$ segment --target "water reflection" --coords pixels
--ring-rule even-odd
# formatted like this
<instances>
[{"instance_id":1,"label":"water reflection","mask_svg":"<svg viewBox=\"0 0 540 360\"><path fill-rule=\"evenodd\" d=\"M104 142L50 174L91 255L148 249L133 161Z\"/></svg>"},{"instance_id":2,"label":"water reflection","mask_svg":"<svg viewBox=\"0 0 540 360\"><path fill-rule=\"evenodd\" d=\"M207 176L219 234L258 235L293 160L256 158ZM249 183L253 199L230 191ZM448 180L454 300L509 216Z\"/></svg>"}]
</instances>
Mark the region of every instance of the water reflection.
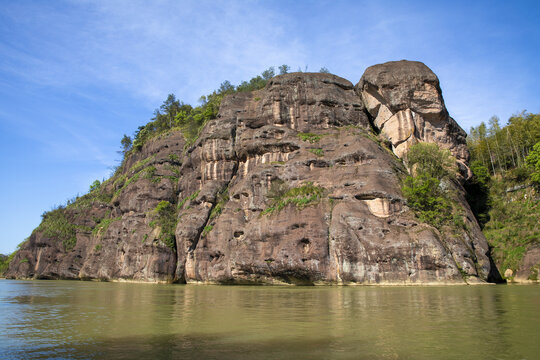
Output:
<instances>
[{"instance_id":1,"label":"water reflection","mask_svg":"<svg viewBox=\"0 0 540 360\"><path fill-rule=\"evenodd\" d=\"M166 358L246 358L427 359L483 358L504 359L534 359L540 350L537 340L540 331L540 288L536 286L422 287L260 287L238 286L200 286L44 281L28 282L0 281L0 358L126 358L143 357Z\"/></svg>"}]
</instances>

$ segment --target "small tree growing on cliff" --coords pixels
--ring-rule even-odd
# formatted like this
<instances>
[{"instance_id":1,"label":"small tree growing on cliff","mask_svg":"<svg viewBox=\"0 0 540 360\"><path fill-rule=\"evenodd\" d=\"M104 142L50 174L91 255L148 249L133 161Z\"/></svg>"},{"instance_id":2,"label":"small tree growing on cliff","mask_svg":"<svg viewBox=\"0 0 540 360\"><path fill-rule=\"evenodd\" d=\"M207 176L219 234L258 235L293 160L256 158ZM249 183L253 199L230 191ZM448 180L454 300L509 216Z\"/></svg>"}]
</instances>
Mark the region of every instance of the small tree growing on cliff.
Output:
<instances>
[{"instance_id":1,"label":"small tree growing on cliff","mask_svg":"<svg viewBox=\"0 0 540 360\"><path fill-rule=\"evenodd\" d=\"M267 70L263 71L261 75L262 75L263 79L267 81L271 79L271 78L275 76L275 71L274 67L269 67Z\"/></svg>"},{"instance_id":2,"label":"small tree growing on cliff","mask_svg":"<svg viewBox=\"0 0 540 360\"><path fill-rule=\"evenodd\" d=\"M289 66L285 64L282 65L278 67L279 70L281 75L286 74L290 71L290 66Z\"/></svg>"},{"instance_id":3,"label":"small tree growing on cliff","mask_svg":"<svg viewBox=\"0 0 540 360\"><path fill-rule=\"evenodd\" d=\"M441 187L441 181L449 181L454 177L457 170L454 159L448 150L439 149L436 144L420 143L411 147L407 155L408 164L411 169L411 175L406 178L402 190L409 206L414 210L421 221L428 223L438 228L449 222L453 218L452 211L452 206L448 196L448 192Z\"/></svg>"},{"instance_id":4,"label":"small tree growing on cliff","mask_svg":"<svg viewBox=\"0 0 540 360\"><path fill-rule=\"evenodd\" d=\"M124 134L123 138L121 140L121 152L124 156L128 151L130 151L132 147L132 141L131 137Z\"/></svg>"},{"instance_id":5,"label":"small tree growing on cliff","mask_svg":"<svg viewBox=\"0 0 540 360\"><path fill-rule=\"evenodd\" d=\"M456 163L455 159L448 150L440 149L435 143L419 143L412 146L407 154L407 161L409 166L414 172L438 179L440 181L454 177L457 171Z\"/></svg>"}]
</instances>

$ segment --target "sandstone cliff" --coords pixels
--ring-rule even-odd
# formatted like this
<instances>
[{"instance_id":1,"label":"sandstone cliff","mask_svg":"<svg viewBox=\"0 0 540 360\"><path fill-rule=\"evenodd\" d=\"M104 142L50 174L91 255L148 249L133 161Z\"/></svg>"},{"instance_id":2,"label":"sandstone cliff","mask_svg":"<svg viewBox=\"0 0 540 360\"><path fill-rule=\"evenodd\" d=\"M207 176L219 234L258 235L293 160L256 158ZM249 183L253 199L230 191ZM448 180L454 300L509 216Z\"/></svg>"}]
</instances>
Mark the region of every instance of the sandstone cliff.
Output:
<instances>
[{"instance_id":1,"label":"sandstone cliff","mask_svg":"<svg viewBox=\"0 0 540 360\"><path fill-rule=\"evenodd\" d=\"M465 225L461 228L449 226L439 230L420 222L408 207L401 191L402 180L407 172L402 160L411 145L419 141L434 142L451 151L461 165L462 175L467 176L468 151L465 144L465 133L449 115L444 105L437 77L423 63L400 61L369 67L356 86L336 75L313 73L292 73L272 78L263 90L230 95L222 101L218 117L208 123L194 144L187 145L180 131L173 131L148 141L139 152L135 151L127 158L120 172L103 184L96 194L89 194L64 209L58 221L71 228L77 241L62 243L53 231L38 228L16 254L5 276L15 278L105 279L173 282L333 284L406 284L483 282L490 280L491 265L486 242L465 200L460 182L453 183Z\"/></svg>"}]
</instances>

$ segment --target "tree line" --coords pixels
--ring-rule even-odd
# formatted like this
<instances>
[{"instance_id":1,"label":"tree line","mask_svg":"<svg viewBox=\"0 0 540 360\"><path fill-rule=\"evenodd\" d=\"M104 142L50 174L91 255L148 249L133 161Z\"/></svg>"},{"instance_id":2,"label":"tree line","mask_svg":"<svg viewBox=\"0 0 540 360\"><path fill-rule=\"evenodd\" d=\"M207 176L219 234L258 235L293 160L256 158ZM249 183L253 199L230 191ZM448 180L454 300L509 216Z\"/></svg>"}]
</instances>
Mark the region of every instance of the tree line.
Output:
<instances>
[{"instance_id":1,"label":"tree line","mask_svg":"<svg viewBox=\"0 0 540 360\"><path fill-rule=\"evenodd\" d=\"M520 168L524 168L526 164L526 159L533 147L540 139L540 114L534 114L523 111L522 113L512 116L508 121L506 126L501 127L499 118L495 116L490 118L487 126L483 121L478 127L471 127L467 141L471 154L471 162L478 161L489 170L491 175L502 174L511 169Z\"/></svg>"},{"instance_id":2,"label":"tree line","mask_svg":"<svg viewBox=\"0 0 540 360\"><path fill-rule=\"evenodd\" d=\"M217 117L222 98L226 95L241 92L255 91L264 88L270 79L276 75L276 68L270 67L258 75L247 81L243 81L238 85L233 85L227 80L221 83L220 87L210 94L203 96L199 99L200 105L195 107L177 99L174 94L169 94L167 98L159 108L155 110L151 121L135 130L133 138L125 134L121 140L121 149L120 153L124 156L131 151L140 151L147 140L172 129L181 131L189 144L193 143L197 138L200 131L208 121ZM285 64L278 67L279 74L281 75L289 73L291 67ZM318 71L322 73L329 73L328 69L324 67Z\"/></svg>"},{"instance_id":3,"label":"tree line","mask_svg":"<svg viewBox=\"0 0 540 360\"><path fill-rule=\"evenodd\" d=\"M499 118L495 116L490 118L487 125L483 122L476 127L471 127L467 141L471 153L470 166L473 176L465 185L467 192L467 199L481 227L490 222L490 213L494 204L494 197L501 198L499 193L495 196L492 191L494 187L498 188L495 183L508 187L517 184L530 183L540 190L540 114L535 114L524 112L510 117L506 125L501 128ZM492 176L500 180L494 182Z\"/></svg>"}]
</instances>

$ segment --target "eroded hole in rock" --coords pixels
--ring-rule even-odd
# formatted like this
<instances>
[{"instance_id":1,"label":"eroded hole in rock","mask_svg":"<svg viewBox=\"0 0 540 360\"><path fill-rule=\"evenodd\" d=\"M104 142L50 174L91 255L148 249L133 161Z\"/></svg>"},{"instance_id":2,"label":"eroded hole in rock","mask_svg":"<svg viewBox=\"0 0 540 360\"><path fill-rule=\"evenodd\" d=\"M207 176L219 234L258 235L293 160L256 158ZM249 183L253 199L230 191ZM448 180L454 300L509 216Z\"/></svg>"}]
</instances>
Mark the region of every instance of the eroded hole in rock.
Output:
<instances>
[{"instance_id":1,"label":"eroded hole in rock","mask_svg":"<svg viewBox=\"0 0 540 360\"><path fill-rule=\"evenodd\" d=\"M240 194L238 193L236 195L235 193L232 197L234 198L232 199L238 199L236 200L240 199Z\"/></svg>"},{"instance_id":2,"label":"eroded hole in rock","mask_svg":"<svg viewBox=\"0 0 540 360\"><path fill-rule=\"evenodd\" d=\"M242 231L235 231L234 233L234 237L237 238L243 235L245 233Z\"/></svg>"},{"instance_id":3,"label":"eroded hole in rock","mask_svg":"<svg viewBox=\"0 0 540 360\"><path fill-rule=\"evenodd\" d=\"M344 196L342 195L329 195L328 197L333 200L343 200L344 198Z\"/></svg>"},{"instance_id":4,"label":"eroded hole in rock","mask_svg":"<svg viewBox=\"0 0 540 360\"><path fill-rule=\"evenodd\" d=\"M321 100L321 104L322 104L329 107L336 107L338 104L338 102L334 100L328 99L323 99L325 100Z\"/></svg>"},{"instance_id":5,"label":"eroded hole in rock","mask_svg":"<svg viewBox=\"0 0 540 360\"><path fill-rule=\"evenodd\" d=\"M362 230L365 228L363 226L359 226L358 229L358 230Z\"/></svg>"},{"instance_id":6,"label":"eroded hole in rock","mask_svg":"<svg viewBox=\"0 0 540 360\"><path fill-rule=\"evenodd\" d=\"M347 165L357 163L361 163L361 164L369 162L369 161L374 159L374 156L372 155L356 152L357 153L349 154L345 155L338 159L335 160L336 164L343 165Z\"/></svg>"},{"instance_id":7,"label":"eroded hole in rock","mask_svg":"<svg viewBox=\"0 0 540 360\"><path fill-rule=\"evenodd\" d=\"M306 245L310 244L310 240L306 238L302 238L299 242L303 244L307 244Z\"/></svg>"},{"instance_id":8,"label":"eroded hole in rock","mask_svg":"<svg viewBox=\"0 0 540 360\"><path fill-rule=\"evenodd\" d=\"M209 255L209 259L210 261L217 260L223 256L223 254L218 252L219 253L211 254Z\"/></svg>"},{"instance_id":9,"label":"eroded hole in rock","mask_svg":"<svg viewBox=\"0 0 540 360\"><path fill-rule=\"evenodd\" d=\"M330 167L330 164L326 161L318 159L319 160L309 160L305 162L305 165L311 168L323 168Z\"/></svg>"},{"instance_id":10,"label":"eroded hole in rock","mask_svg":"<svg viewBox=\"0 0 540 360\"><path fill-rule=\"evenodd\" d=\"M371 194L358 194L354 196L356 200L373 200L377 198L375 195Z\"/></svg>"}]
</instances>

